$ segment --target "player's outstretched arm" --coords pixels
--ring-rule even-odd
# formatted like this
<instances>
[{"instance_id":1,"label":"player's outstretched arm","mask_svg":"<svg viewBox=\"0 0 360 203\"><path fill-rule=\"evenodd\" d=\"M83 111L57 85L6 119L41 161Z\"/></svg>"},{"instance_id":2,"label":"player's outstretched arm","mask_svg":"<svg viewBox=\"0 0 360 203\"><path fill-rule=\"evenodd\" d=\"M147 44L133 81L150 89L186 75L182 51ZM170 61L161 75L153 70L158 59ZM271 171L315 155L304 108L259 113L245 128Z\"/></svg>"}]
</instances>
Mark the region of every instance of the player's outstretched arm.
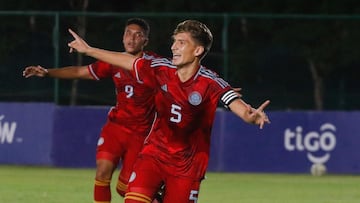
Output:
<instances>
[{"instance_id":1,"label":"player's outstretched arm","mask_svg":"<svg viewBox=\"0 0 360 203\"><path fill-rule=\"evenodd\" d=\"M132 70L136 57L129 54L127 54L119 52L110 51L93 47L92 47L85 42L82 38L73 31L69 29L70 34L74 37L74 40L68 43L68 45L70 48L70 53L74 51L85 54L92 57L114 65L118 66L127 70Z\"/></svg>"},{"instance_id":2,"label":"player's outstretched arm","mask_svg":"<svg viewBox=\"0 0 360 203\"><path fill-rule=\"evenodd\" d=\"M87 67L88 66L71 66L59 68L55 68L47 69L43 67L38 65L39 66L30 66L26 67L23 71L23 75L26 79L27 78L34 76L41 77L50 77L64 79L94 79L92 75L90 73Z\"/></svg>"},{"instance_id":3,"label":"player's outstretched arm","mask_svg":"<svg viewBox=\"0 0 360 203\"><path fill-rule=\"evenodd\" d=\"M269 124L270 122L269 118L268 117L264 111L265 107L269 105L270 101L268 100L263 103L256 109L253 108L242 100L241 99L237 99L230 104L229 107L233 113L234 113L245 121L245 122L254 124L258 125L261 129L263 128L265 124Z\"/></svg>"}]
</instances>

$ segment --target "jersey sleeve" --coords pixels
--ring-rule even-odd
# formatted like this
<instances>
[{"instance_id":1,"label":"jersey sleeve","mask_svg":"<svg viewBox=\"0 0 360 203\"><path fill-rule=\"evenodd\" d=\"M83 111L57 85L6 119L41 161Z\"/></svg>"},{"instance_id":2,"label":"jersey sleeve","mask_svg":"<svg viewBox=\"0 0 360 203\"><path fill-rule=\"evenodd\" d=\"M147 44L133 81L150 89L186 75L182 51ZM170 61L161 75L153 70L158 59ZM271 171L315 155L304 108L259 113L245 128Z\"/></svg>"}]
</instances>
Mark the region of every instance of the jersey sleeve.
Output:
<instances>
[{"instance_id":1,"label":"jersey sleeve","mask_svg":"<svg viewBox=\"0 0 360 203\"><path fill-rule=\"evenodd\" d=\"M152 61L147 59L141 58L139 58L135 60L133 67L133 74L135 78L136 78L138 82L146 85L155 89L156 85L155 68L153 68L151 67L151 63Z\"/></svg>"},{"instance_id":2,"label":"jersey sleeve","mask_svg":"<svg viewBox=\"0 0 360 203\"><path fill-rule=\"evenodd\" d=\"M229 106L234 100L239 99L240 99L241 96L233 90L233 89L229 84L228 82L227 82L216 74L216 75L213 79L213 85L212 89L214 89L216 93L216 95L220 95L219 96L217 101L221 103L225 108L229 108Z\"/></svg>"},{"instance_id":3,"label":"jersey sleeve","mask_svg":"<svg viewBox=\"0 0 360 203\"><path fill-rule=\"evenodd\" d=\"M104 62L102 61L96 61L96 62L89 65L88 68L88 69L90 73L94 78L94 79L99 80L103 78L111 77L112 75L112 65Z\"/></svg>"}]
</instances>

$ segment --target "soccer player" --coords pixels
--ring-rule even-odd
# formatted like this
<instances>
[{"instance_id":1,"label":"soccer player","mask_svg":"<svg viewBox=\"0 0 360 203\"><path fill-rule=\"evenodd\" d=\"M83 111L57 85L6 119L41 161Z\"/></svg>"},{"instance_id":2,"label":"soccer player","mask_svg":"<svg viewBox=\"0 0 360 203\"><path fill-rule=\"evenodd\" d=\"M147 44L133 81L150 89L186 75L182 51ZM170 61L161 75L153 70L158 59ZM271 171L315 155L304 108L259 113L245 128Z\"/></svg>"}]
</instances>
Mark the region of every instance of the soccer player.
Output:
<instances>
[{"instance_id":1,"label":"soccer player","mask_svg":"<svg viewBox=\"0 0 360 203\"><path fill-rule=\"evenodd\" d=\"M155 118L154 96L155 92L153 88L138 82L129 71L123 69L101 61L97 61L94 63L83 66L73 66L58 68L47 69L40 66L27 66L23 72L23 76L27 78L32 76L45 77L51 77L65 79L81 79L100 80L106 78L112 78L115 85L117 102L115 106L111 108L108 114L108 118L102 129L97 148L96 157L96 172L94 188L94 201L104 203L111 201L111 193L110 184L112 176L120 160L122 161L122 167L118 177L116 189L121 196L124 196L132 170L133 164L136 159L138 153L142 147L145 138L148 134ZM148 23L144 19L136 18L131 18L126 21L123 37L123 44L126 53L131 56L149 59L159 56L151 52L143 51L144 47L148 44L150 28Z\"/></svg>"},{"instance_id":2,"label":"soccer player","mask_svg":"<svg viewBox=\"0 0 360 203\"><path fill-rule=\"evenodd\" d=\"M262 129L270 121L263 110L271 102L268 100L261 104L259 108L255 109L241 99L229 84L212 71L201 65L201 61L210 49L213 39L212 34L205 24L195 20L187 20L178 24L173 33L173 42L171 48L173 57L171 61L165 58L158 58L150 60L96 48L90 46L72 30L68 31L73 35L74 40L68 44L71 52L75 50L92 57L106 61L132 71L138 81L157 91L155 98L155 104L158 115L154 125L134 166L134 170L129 181L129 187L125 197L125 203L150 203L160 184L165 183L163 203L178 203L197 202L201 180L205 175L208 164L211 131L218 102L219 100L235 114L246 122L257 125Z\"/></svg>"}]
</instances>

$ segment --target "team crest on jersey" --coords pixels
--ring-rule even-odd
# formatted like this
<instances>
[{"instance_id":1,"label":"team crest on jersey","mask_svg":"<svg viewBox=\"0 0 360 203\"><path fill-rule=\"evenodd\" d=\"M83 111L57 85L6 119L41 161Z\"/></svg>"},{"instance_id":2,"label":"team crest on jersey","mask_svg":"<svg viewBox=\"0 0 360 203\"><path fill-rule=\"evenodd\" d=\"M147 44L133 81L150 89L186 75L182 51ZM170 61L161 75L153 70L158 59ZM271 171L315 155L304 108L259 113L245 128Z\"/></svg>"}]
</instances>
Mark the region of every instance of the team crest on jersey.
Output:
<instances>
[{"instance_id":1,"label":"team crest on jersey","mask_svg":"<svg viewBox=\"0 0 360 203\"><path fill-rule=\"evenodd\" d=\"M201 94L199 92L195 91L191 93L190 94L188 98L188 99L190 103L191 104L195 106L199 105L201 103L202 99Z\"/></svg>"},{"instance_id":2,"label":"team crest on jersey","mask_svg":"<svg viewBox=\"0 0 360 203\"><path fill-rule=\"evenodd\" d=\"M135 180L136 176L136 172L133 171L130 177L129 182L133 182Z\"/></svg>"}]
</instances>

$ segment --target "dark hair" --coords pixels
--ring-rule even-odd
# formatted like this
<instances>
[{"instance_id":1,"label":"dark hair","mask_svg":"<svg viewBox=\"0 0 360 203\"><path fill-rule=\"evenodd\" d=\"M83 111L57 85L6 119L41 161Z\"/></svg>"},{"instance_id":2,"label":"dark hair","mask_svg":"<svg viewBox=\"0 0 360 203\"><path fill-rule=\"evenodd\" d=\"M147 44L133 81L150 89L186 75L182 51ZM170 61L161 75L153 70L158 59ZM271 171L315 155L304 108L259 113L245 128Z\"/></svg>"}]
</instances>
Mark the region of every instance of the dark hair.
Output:
<instances>
[{"instance_id":1,"label":"dark hair","mask_svg":"<svg viewBox=\"0 0 360 203\"><path fill-rule=\"evenodd\" d=\"M130 24L135 24L141 27L144 31L145 36L148 37L150 32L150 27L147 21L141 18L131 18L127 20L125 26L132 25Z\"/></svg>"},{"instance_id":2,"label":"dark hair","mask_svg":"<svg viewBox=\"0 0 360 203\"><path fill-rule=\"evenodd\" d=\"M200 58L203 58L209 51L212 45L213 40L213 36L211 32L206 25L198 21L194 20L185 20L177 25L177 26L173 33L175 35L179 33L186 32L190 33L193 39L199 43L200 45L204 47L204 52Z\"/></svg>"}]
</instances>

